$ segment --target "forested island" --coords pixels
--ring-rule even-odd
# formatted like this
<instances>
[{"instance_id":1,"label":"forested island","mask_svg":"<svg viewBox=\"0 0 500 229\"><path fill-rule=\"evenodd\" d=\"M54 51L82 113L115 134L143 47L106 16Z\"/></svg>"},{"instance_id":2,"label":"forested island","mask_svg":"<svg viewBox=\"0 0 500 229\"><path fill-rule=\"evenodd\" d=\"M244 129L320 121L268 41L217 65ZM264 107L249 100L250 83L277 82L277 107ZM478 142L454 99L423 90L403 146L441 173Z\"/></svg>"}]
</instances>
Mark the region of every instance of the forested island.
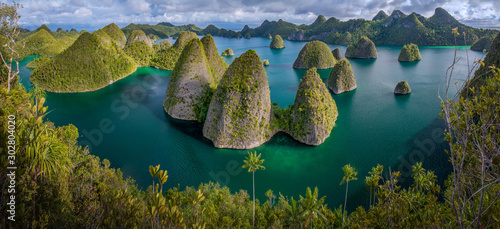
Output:
<instances>
[{"instance_id":1,"label":"forested island","mask_svg":"<svg viewBox=\"0 0 500 229\"><path fill-rule=\"evenodd\" d=\"M112 167L110 161L94 156L89 148L79 145L79 131L74 125L56 126L46 118L50 108L46 106L46 92L85 92L100 89L132 73L140 66L148 66L172 71L163 104L158 104L173 118L200 122L203 126L203 135L218 147L245 149L257 147L281 130L298 141L311 145L320 145L329 135L338 117L337 105L328 88L336 94L356 89L356 83L349 60L341 58L338 51L332 52L324 42L347 41L353 48L368 47L368 58L374 57L371 47L383 40L388 44L446 45L462 45L460 40L481 41L480 47L487 47L481 37L490 36L498 31L476 29L460 24L439 7L429 20L415 13L407 15L395 10L390 16L381 11L371 22L361 19L344 22L320 16L313 24L297 26L287 22L264 22L261 27L252 30L247 26L235 36L249 38L259 36L267 38L278 35L295 40L311 40L297 56L298 63L294 67L307 69L300 81L294 103L283 109L271 101L269 85L264 65L256 51L249 49L227 66L220 56L211 34L217 35L232 34L211 26L199 31L194 25L176 26L166 23L151 26L133 24L121 29L113 23L92 33L85 31L52 31L45 25L34 31L19 30L17 23L19 5L2 3L0 13L3 21L0 38L0 52L3 63L0 69L0 183L2 187L0 228L235 228L394 228L495 228L500 222L499 118L500 100L500 33L492 39L486 57L478 62L478 70L471 73L457 94L441 98L441 117L446 123L445 139L448 145L448 158L454 169L443 186L438 185L436 173L422 167L422 162L411 165L410 186L400 186L401 172L379 165L366 174L361 174L349 164L336 169L344 175L339 185L346 185L345 203L340 206L328 206L317 188L307 188L303 196L295 197L283 195L278 191L268 190L263 200L251 200L249 191L243 190L235 191L216 183L203 183L196 187L162 188L169 180L167 169L156 163L148 167L152 185L141 190L132 178L124 178L121 171ZM349 182L365 182L370 196L368 204L346 211ZM15 63L30 55L40 55L31 65L34 69L30 79L34 87L28 91L21 83ZM248 152L248 156L240 158L249 173L265 173L265 159L255 152ZM394 94L409 94L411 90L407 81L400 81L394 90ZM327 88L315 68L332 68ZM174 46L167 42L152 44L156 37L177 36ZM430 35L411 37L412 28L426 34L426 28L434 28ZM454 86L451 75L447 75L447 88ZM443 22L453 26L439 27ZM196 34L206 34L201 40Z\"/></svg>"},{"instance_id":2,"label":"forested island","mask_svg":"<svg viewBox=\"0 0 500 229\"><path fill-rule=\"evenodd\" d=\"M286 40L304 41L320 40L330 44L348 45L356 41L363 36L369 37L376 45L384 44L389 45L403 45L411 43L421 46L444 46L455 45L454 37L448 32L453 28L457 27L459 31L466 32L466 40L458 39L456 45L471 45L479 42L473 49L488 48L498 31L490 29L480 29L465 25L459 22L445 10L441 8L436 8L434 15L428 18L414 12L408 15L396 9L389 16L381 10L372 20L358 19L351 19L345 22L333 17L326 19L322 14L310 25L303 24L299 25L281 20L274 21L265 20L260 26L253 28L246 26L240 31L228 30L211 25L203 29L193 25L175 26L170 23L161 23L154 25L131 24L123 28L125 35L136 29L141 29L147 34L153 34L163 38L170 36L175 36L181 31L189 30L199 35L210 35L230 38L253 37L262 37L267 38L279 35Z\"/></svg>"}]
</instances>

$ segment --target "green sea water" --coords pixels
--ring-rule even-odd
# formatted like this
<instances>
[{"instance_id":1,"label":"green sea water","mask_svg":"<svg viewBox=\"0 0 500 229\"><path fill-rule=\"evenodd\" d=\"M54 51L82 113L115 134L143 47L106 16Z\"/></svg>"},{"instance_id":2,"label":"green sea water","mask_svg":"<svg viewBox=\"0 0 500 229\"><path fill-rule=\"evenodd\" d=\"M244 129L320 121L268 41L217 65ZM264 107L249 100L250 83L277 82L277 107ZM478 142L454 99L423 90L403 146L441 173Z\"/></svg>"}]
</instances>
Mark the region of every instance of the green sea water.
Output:
<instances>
[{"instance_id":1,"label":"green sea water","mask_svg":"<svg viewBox=\"0 0 500 229\"><path fill-rule=\"evenodd\" d=\"M386 173L389 169L402 171L402 186L409 185L411 165L421 160L425 168L435 170L441 183L450 171L442 140L443 122L437 118L441 108L437 93L443 91L446 70L452 62L454 49L450 48L420 47L422 61L401 64L397 60L401 46L377 46L378 58L371 60L350 60L359 87L354 91L332 96L337 104L339 116L330 136L322 145L314 147L299 143L285 134L279 133L264 145L252 150L261 153L266 169L255 173L257 198L265 202L264 193L269 189L290 197L304 195L307 187L318 187L320 196L327 196L326 203L331 207L337 207L344 202L345 186L339 185L343 175L341 167L349 163L358 170L358 180L349 183L348 209L354 210L357 205L368 206L369 190L366 186L364 180L371 168L379 164L384 165ZM202 136L202 125L198 123L174 120L163 111L162 104L171 71L140 67L135 73L105 88L94 92L73 94L47 93L47 104L51 112L46 118L58 125L74 124L80 131L80 144L89 146L92 154L110 160L112 166L121 169L125 175L133 178L143 190L152 183L147 166L160 164L162 169L168 170L169 178L166 185L172 187L198 186L202 182L215 181L227 186L234 192L244 189L251 193L252 183L251 174L241 168L247 150L216 149L211 142ZM283 107L293 103L298 85L306 70L293 70L292 65L304 43L285 41L286 48L279 50L269 50L270 40L262 38L242 39L233 39L214 37L219 52L232 47L236 56L223 59L229 63L250 48L256 50L262 60L268 59L270 64L266 69L271 91L271 100ZM461 60L455 69L456 80L462 83L466 76L466 49L459 49L457 55ZM407 80L413 90L410 96L396 96L392 93L399 80ZM33 57L23 60L20 74L22 83L29 88L30 69L24 67ZM470 61L480 58L483 53L468 51ZM318 71L325 83L331 69ZM331 49L339 47L344 54L346 46L328 45Z\"/></svg>"}]
</instances>

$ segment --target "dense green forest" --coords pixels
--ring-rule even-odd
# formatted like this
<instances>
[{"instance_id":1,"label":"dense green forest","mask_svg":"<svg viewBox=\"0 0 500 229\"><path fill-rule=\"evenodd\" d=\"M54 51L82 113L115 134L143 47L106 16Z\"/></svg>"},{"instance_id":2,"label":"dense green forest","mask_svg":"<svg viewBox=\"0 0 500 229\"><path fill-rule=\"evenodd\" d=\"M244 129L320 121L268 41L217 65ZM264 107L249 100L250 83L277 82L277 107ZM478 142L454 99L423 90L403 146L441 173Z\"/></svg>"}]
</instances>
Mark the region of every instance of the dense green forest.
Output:
<instances>
[{"instance_id":1,"label":"dense green forest","mask_svg":"<svg viewBox=\"0 0 500 229\"><path fill-rule=\"evenodd\" d=\"M381 166L374 167L369 174L359 174L349 164L342 168L331 168L344 173L344 178L337 188L346 188L346 196L328 198L345 198L344 206L326 206L318 188L307 188L302 196L294 197L281 195L280 190L270 190L266 192L267 199L252 201L247 191L232 192L228 188L212 183L201 184L197 187L180 187L163 190L163 186L168 180L167 169L155 164L149 167L152 185L145 190L139 189L132 178L124 178L120 170L113 168L108 160L99 158L78 144L79 133L75 125L57 126L44 118L49 108L45 106L45 92L37 87L28 91L20 84L18 76L9 74L10 64L3 64L0 70L0 177L1 194L0 198L1 228L247 228L253 225L257 228L419 228L496 228L500 223L500 202L496 200L500 195L500 116L500 70L486 65L500 60L497 52L489 52L485 62L479 62L484 73L475 75L473 80L481 79L481 85L465 85L464 90L472 94L443 95L441 115L448 127L445 136L449 146L449 161L454 169L442 187L436 184L437 176L419 163L412 166L412 185L403 189L398 183L400 173ZM345 205L349 205L348 188L349 182L365 182L370 190L370 206L358 206L353 212L346 212ZM248 157L242 159L250 172L265 173L266 159L250 153ZM84 32L79 38L97 42L106 33L101 31L99 37ZM5 22L0 30L1 35L6 37L14 30ZM452 72L448 72L448 87L453 86ZM6 42L0 47L15 46L16 42ZM118 50L113 42L107 42L114 50ZM451 36L460 36L450 31ZM2 4L2 8L11 6Z\"/></svg>"}]
</instances>

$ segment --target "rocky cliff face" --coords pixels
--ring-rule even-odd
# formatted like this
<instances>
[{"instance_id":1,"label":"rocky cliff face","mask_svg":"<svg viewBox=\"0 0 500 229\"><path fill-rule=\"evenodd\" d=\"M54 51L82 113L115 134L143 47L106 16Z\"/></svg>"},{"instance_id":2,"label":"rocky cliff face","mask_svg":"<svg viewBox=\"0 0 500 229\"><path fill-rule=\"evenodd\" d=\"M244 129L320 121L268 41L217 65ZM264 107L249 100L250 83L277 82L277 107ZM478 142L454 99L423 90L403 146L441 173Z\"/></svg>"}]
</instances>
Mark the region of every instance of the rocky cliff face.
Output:
<instances>
[{"instance_id":1,"label":"rocky cliff face","mask_svg":"<svg viewBox=\"0 0 500 229\"><path fill-rule=\"evenodd\" d=\"M406 81L399 81L394 90L394 94L405 95L405 94L409 94L411 93L411 89L409 85Z\"/></svg>"},{"instance_id":2,"label":"rocky cliff face","mask_svg":"<svg viewBox=\"0 0 500 229\"><path fill-rule=\"evenodd\" d=\"M335 65L336 61L332 53L329 48L324 42L318 41L313 41L307 43L301 50L298 56L293 65L293 68L300 69L308 69L313 68L322 69L331 68Z\"/></svg>"},{"instance_id":3,"label":"rocky cliff face","mask_svg":"<svg viewBox=\"0 0 500 229\"><path fill-rule=\"evenodd\" d=\"M336 94L342 93L344 92L353 90L357 88L356 80L355 80L352 68L348 60L347 59L343 59L338 62L332 70L329 77L328 82L328 88Z\"/></svg>"},{"instance_id":4,"label":"rocky cliff face","mask_svg":"<svg viewBox=\"0 0 500 229\"><path fill-rule=\"evenodd\" d=\"M205 53L207 57L209 64L212 68L217 79L217 82L220 81L223 75L227 68L227 66L219 54L213 38L210 34L202 38L201 41L203 45Z\"/></svg>"},{"instance_id":5,"label":"rocky cliff face","mask_svg":"<svg viewBox=\"0 0 500 229\"><path fill-rule=\"evenodd\" d=\"M174 118L185 120L199 120L206 110L202 107L208 107L209 102L216 87L216 79L210 67L201 41L196 38L192 40L184 49L181 54L170 77L166 92L166 96L164 100L164 109L168 114Z\"/></svg>"},{"instance_id":6,"label":"rocky cliff face","mask_svg":"<svg viewBox=\"0 0 500 229\"><path fill-rule=\"evenodd\" d=\"M421 56L417 45L415 44L406 44L408 45L404 45L400 52L398 59L398 61L403 62L407 62L419 60L421 59Z\"/></svg>"},{"instance_id":7,"label":"rocky cliff face","mask_svg":"<svg viewBox=\"0 0 500 229\"><path fill-rule=\"evenodd\" d=\"M347 51L346 49L345 57L350 58L364 59L368 59L377 58L377 51L375 45L368 37L364 36L358 40L356 44L348 46Z\"/></svg>"},{"instance_id":8,"label":"rocky cliff face","mask_svg":"<svg viewBox=\"0 0 500 229\"><path fill-rule=\"evenodd\" d=\"M273 49L278 49L285 48L285 45L281 36L280 35L276 35L273 39L270 45L270 48Z\"/></svg>"},{"instance_id":9,"label":"rocky cliff face","mask_svg":"<svg viewBox=\"0 0 500 229\"><path fill-rule=\"evenodd\" d=\"M303 143L310 145L318 145L322 143L329 137L338 115L337 108L335 102L332 98L325 85L314 67L306 72L300 83L292 110L292 120L290 130L290 135L295 139Z\"/></svg>"},{"instance_id":10,"label":"rocky cliff face","mask_svg":"<svg viewBox=\"0 0 500 229\"><path fill-rule=\"evenodd\" d=\"M212 141L215 147L220 148L249 149L256 147L267 141L271 136L270 120L271 116L271 110L270 91L267 77L260 58L254 50L249 50L234 60L225 73L213 97L209 107L206 120L203 129L203 135Z\"/></svg>"},{"instance_id":11,"label":"rocky cliff face","mask_svg":"<svg viewBox=\"0 0 500 229\"><path fill-rule=\"evenodd\" d=\"M129 36L127 40L126 46L127 45L131 45L133 42L137 40L142 41L149 45L151 47L152 47L152 43L151 41L142 30L134 30Z\"/></svg>"},{"instance_id":12,"label":"rocky cliff face","mask_svg":"<svg viewBox=\"0 0 500 229\"><path fill-rule=\"evenodd\" d=\"M337 61L339 61L343 58L341 52L339 48L334 48L336 49L332 50L332 53L334 57Z\"/></svg>"}]
</instances>

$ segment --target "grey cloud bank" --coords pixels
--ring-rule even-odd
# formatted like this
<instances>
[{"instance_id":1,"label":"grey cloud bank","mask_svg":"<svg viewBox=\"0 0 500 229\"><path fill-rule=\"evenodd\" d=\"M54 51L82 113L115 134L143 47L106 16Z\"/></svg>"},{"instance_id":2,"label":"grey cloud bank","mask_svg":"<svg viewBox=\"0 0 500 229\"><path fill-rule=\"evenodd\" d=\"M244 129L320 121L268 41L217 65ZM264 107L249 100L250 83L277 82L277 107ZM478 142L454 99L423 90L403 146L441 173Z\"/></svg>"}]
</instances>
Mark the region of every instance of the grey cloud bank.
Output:
<instances>
[{"instance_id":1,"label":"grey cloud bank","mask_svg":"<svg viewBox=\"0 0 500 229\"><path fill-rule=\"evenodd\" d=\"M194 0L94 0L85 1L71 0L24 0L20 2L25 6L21 11L22 17L20 23L23 27L34 28L46 23L50 28L59 27L66 29L73 27L89 29L101 27L112 22L122 26L132 23L154 24L166 21L177 25L184 24L195 24L201 27L211 24L230 29L240 29L244 26L233 28L224 25L232 24L241 25L257 25L266 19L271 20L281 19L298 24L311 24L317 16L321 14L327 17L333 17L343 20L358 18L371 19L378 11L383 10L389 14L396 8L408 14L414 12L430 18L436 7L442 7L458 20L471 26L485 28L500 28L500 0L470 0L466 1L452 0L433 0L429 1L411 0L394 0L390 1L382 0L374 0L370 1L362 0L336 0L330 1L312 0L308 1L290 0L267 1L261 0L210 0L206 1ZM11 2L1 0L0 2Z\"/></svg>"}]
</instances>

